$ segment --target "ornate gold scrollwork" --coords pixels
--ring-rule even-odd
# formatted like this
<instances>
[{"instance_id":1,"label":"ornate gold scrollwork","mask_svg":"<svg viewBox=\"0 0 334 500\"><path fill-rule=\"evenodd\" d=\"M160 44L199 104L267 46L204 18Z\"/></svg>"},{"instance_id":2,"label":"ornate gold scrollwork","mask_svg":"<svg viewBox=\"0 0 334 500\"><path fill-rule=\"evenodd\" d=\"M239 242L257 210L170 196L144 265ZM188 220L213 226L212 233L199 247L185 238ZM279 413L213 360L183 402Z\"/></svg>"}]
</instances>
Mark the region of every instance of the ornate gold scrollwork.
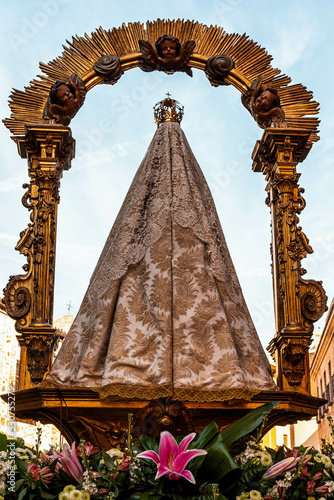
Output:
<instances>
[{"instance_id":1,"label":"ornate gold scrollwork","mask_svg":"<svg viewBox=\"0 0 334 500\"><path fill-rule=\"evenodd\" d=\"M46 335L42 335L31 335L27 338L25 338L25 343L28 347L27 352L27 365L30 375L32 382L36 384L42 381L45 373L49 367L50 357L50 352L52 351L55 338L55 336Z\"/></svg>"},{"instance_id":2,"label":"ornate gold scrollwork","mask_svg":"<svg viewBox=\"0 0 334 500\"><path fill-rule=\"evenodd\" d=\"M5 304L8 314L14 319L18 319L23 317L29 312L31 304L31 295L29 289L23 286L15 286L17 282L15 276L11 276L8 284L4 291Z\"/></svg>"},{"instance_id":3,"label":"ornate gold scrollwork","mask_svg":"<svg viewBox=\"0 0 334 500\"><path fill-rule=\"evenodd\" d=\"M140 430L139 435L143 433L150 436L159 435L162 431L167 430L174 434L186 434L194 430L194 425L191 417L182 402L175 402L168 399L161 398L153 401L138 414L134 422L134 429Z\"/></svg>"},{"instance_id":4,"label":"ornate gold scrollwork","mask_svg":"<svg viewBox=\"0 0 334 500\"><path fill-rule=\"evenodd\" d=\"M299 215L306 205L303 195L304 189L298 186L300 174L296 172L296 164L305 158L309 150L309 136L306 130L286 128L267 128L261 141L258 141L253 153L253 170L264 173L268 182L266 189L268 196L266 202L271 211L272 221L272 271L273 275L276 328L276 334L268 348L271 354L275 356L278 368L278 385L281 390L296 388L301 392L310 393L310 382L308 360L308 349L311 342L311 335L314 328L313 323L319 319L327 308L326 303L327 298L320 282L312 280L305 280L301 277L306 273L300 262L313 251L308 239L299 225Z\"/></svg>"},{"instance_id":5,"label":"ornate gold scrollwork","mask_svg":"<svg viewBox=\"0 0 334 500\"><path fill-rule=\"evenodd\" d=\"M103 77L103 83L108 84L114 85L120 78L124 73L121 66L120 59L118 56L112 54L110 55L105 55L98 59L94 65L93 68L96 74Z\"/></svg>"},{"instance_id":6,"label":"ornate gold scrollwork","mask_svg":"<svg viewBox=\"0 0 334 500\"><path fill-rule=\"evenodd\" d=\"M308 340L301 339L296 340L289 340L285 346L282 350L282 357L283 371L284 375L288 382L290 386L294 387L298 387L301 383L306 371L306 355L308 350L309 344Z\"/></svg>"},{"instance_id":7,"label":"ornate gold scrollwork","mask_svg":"<svg viewBox=\"0 0 334 500\"><path fill-rule=\"evenodd\" d=\"M209 81L212 86L217 87L221 85L230 85L226 78L230 72L235 66L233 59L225 55L218 55L211 57L207 60L205 68L205 73Z\"/></svg>"},{"instance_id":8,"label":"ornate gold scrollwork","mask_svg":"<svg viewBox=\"0 0 334 500\"><path fill-rule=\"evenodd\" d=\"M322 286L322 281L308 280L300 279L300 292L301 312L304 317L310 322L314 322L319 320L328 308L326 304L327 302L327 297L324 290Z\"/></svg>"},{"instance_id":9,"label":"ornate gold scrollwork","mask_svg":"<svg viewBox=\"0 0 334 500\"><path fill-rule=\"evenodd\" d=\"M16 249L28 259L23 268L26 274L11 277L4 291L4 301L9 315L16 320L15 328L21 334L18 338L21 348L21 369L19 389L26 388L28 384L41 382L51 362L52 352L57 336L52 326L56 233L56 219L60 180L64 167L69 167L74 151L74 142L69 129L60 125L33 124L26 127L26 136L17 138L17 143L20 155L28 160L30 183L23 186L27 190L23 196L22 203L30 212L30 222L25 230L21 232ZM27 369L30 374L30 380L26 373Z\"/></svg>"},{"instance_id":10,"label":"ornate gold scrollwork","mask_svg":"<svg viewBox=\"0 0 334 500\"><path fill-rule=\"evenodd\" d=\"M309 245L309 241L305 234L301 230L298 226L295 233L295 240L290 243L287 247L289 256L292 260L296 261L300 260L304 258L309 254L313 253L313 248Z\"/></svg>"}]
</instances>

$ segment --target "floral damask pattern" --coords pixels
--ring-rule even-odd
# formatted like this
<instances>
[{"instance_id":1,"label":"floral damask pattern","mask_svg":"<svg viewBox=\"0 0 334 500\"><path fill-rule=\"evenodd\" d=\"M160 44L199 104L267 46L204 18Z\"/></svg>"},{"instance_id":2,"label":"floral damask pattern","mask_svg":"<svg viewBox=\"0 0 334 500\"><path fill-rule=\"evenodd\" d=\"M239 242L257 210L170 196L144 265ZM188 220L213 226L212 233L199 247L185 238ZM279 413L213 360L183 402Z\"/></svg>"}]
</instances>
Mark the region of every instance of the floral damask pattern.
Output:
<instances>
[{"instance_id":1,"label":"floral damask pattern","mask_svg":"<svg viewBox=\"0 0 334 500\"><path fill-rule=\"evenodd\" d=\"M100 392L101 397L115 396L153 398L168 396L185 400L204 401L248 398L261 390L270 390L276 388L270 373L269 365L249 314L225 241L210 191L182 131L176 123L165 123L159 127L144 159L138 170L102 252L79 312L47 378L48 382L73 387L90 387Z\"/></svg>"}]
</instances>

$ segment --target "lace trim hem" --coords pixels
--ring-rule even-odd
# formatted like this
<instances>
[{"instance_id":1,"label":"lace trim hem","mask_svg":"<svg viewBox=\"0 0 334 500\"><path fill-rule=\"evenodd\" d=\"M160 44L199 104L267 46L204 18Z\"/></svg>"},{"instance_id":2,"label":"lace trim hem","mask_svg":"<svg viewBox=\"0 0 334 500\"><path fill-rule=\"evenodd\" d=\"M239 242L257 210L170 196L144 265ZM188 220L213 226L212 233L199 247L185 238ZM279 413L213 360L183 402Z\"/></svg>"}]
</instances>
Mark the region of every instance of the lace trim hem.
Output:
<instances>
[{"instance_id":1,"label":"lace trim hem","mask_svg":"<svg viewBox=\"0 0 334 500\"><path fill-rule=\"evenodd\" d=\"M239 400L241 399L250 401L254 395L255 395L262 391L260 389L238 388L233 388L218 390L200 390L185 388L176 388L171 386L151 387L125 386L120 384L116 384L100 389L92 389L98 391L101 399L111 398L114 397L132 399L130 398L145 399L155 399L163 397L170 397L176 400L198 402L204 402L227 401L236 399Z\"/></svg>"},{"instance_id":2,"label":"lace trim hem","mask_svg":"<svg viewBox=\"0 0 334 500\"><path fill-rule=\"evenodd\" d=\"M241 400L239 399L250 401L252 397L261 392L261 389L237 388L233 388L217 390L205 390L185 388L174 388L170 385L155 387L149 387L127 386L120 384L116 384L101 388L93 387L76 386L74 387L90 389L99 393L101 400L137 399L149 400L169 397L180 401L203 402L211 402L224 401ZM59 388L68 386L53 383L45 379L39 386L42 387L55 387Z\"/></svg>"}]
</instances>

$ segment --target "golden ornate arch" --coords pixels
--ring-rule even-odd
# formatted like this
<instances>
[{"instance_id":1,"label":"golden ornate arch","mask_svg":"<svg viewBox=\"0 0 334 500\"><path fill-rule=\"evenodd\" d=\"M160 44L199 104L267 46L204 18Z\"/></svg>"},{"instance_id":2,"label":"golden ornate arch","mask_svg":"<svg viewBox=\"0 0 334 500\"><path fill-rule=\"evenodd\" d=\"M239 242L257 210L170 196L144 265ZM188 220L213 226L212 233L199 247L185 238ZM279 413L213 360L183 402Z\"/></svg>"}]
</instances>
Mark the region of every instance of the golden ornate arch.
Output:
<instances>
[{"instance_id":1,"label":"golden ornate arch","mask_svg":"<svg viewBox=\"0 0 334 500\"><path fill-rule=\"evenodd\" d=\"M115 83L124 72L140 65L142 54L139 50L139 39L153 43L163 34L175 35L182 44L193 39L196 51L190 55L187 66L206 71L208 60L215 56L228 56L235 64L218 84L231 84L245 96L258 77L262 76L264 86L277 89L285 116L284 127L266 127L261 140L256 143L253 153L253 170L266 175L268 197L266 201L271 210L272 222L272 263L276 332L268 350L276 357L279 389L310 394L308 351L314 324L325 312L327 298L320 281L303 279L305 272L300 261L313 251L299 224L299 215L305 206L296 166L306 157L313 143L318 140L319 106L312 98L312 93L300 84L292 84L289 77L271 66L272 57L261 47L245 35L229 34L217 26L206 26L194 21L158 19L145 25L138 22L105 31L101 27L89 36L76 37L64 47L63 54L47 64L41 63L40 67L44 74L31 81L24 91L14 90L10 97L11 117L4 120L5 125L13 134L21 157L27 158L30 183L24 186L27 190L22 200L24 205L31 213L29 226L21 233L16 249L28 258L24 268L25 274L11 276L4 292L7 313L15 319L21 347L21 370L19 388L24 389L39 383L47 372L52 361L52 352L57 342L57 333L53 327L53 294L55 267L57 212L60 179L64 170L68 169L74 154L74 141L69 127L57 123L44 112L54 80L68 81L73 74L78 76L86 92L106 79L94 70L101 57L110 55L117 58L118 69L115 77L108 82Z\"/></svg>"},{"instance_id":2,"label":"golden ornate arch","mask_svg":"<svg viewBox=\"0 0 334 500\"><path fill-rule=\"evenodd\" d=\"M103 78L94 71L93 66L102 56L112 54L119 57L122 72L139 66L141 54L138 41L145 40L154 43L161 34L170 34L178 37L181 43L191 39L196 43L195 50L187 65L204 71L209 58L216 55L224 55L232 58L236 66L227 74L226 81L245 95L251 84L261 74L264 85L278 90L282 107L289 127L310 131L310 142L318 141L318 130L319 120L317 116L319 109L318 103L312 99L313 94L300 84L291 84L291 78L271 66L272 57L265 50L246 35L227 34L222 27L204 25L194 21L156 19L158 20L144 23L135 22L107 31L100 27L88 37L87 33L82 37L76 36L65 46L62 54L48 64L40 63L40 68L44 74L31 81L24 91L13 90L9 103L12 113L10 118L3 121L14 135L25 134L25 123L40 123L51 87L55 80L67 81L74 72L81 78L88 92L96 85L103 82Z\"/></svg>"}]
</instances>

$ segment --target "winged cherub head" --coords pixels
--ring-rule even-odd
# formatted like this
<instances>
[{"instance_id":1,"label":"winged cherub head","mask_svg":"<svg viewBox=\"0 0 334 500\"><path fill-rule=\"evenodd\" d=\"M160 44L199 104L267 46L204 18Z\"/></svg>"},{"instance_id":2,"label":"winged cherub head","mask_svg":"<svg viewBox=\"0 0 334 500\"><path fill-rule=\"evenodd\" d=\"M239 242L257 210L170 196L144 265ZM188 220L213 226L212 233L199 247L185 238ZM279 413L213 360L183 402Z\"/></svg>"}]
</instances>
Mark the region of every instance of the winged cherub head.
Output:
<instances>
[{"instance_id":1,"label":"winged cherub head","mask_svg":"<svg viewBox=\"0 0 334 500\"><path fill-rule=\"evenodd\" d=\"M174 59L180 55L180 51L181 45L177 37L166 34L168 35L163 35L158 38L155 43L156 48L159 56L163 59Z\"/></svg>"},{"instance_id":2,"label":"winged cherub head","mask_svg":"<svg viewBox=\"0 0 334 500\"><path fill-rule=\"evenodd\" d=\"M266 112L272 109L280 106L280 99L277 90L271 87L268 87L263 90L255 100L254 107L257 112Z\"/></svg>"},{"instance_id":3,"label":"winged cherub head","mask_svg":"<svg viewBox=\"0 0 334 500\"><path fill-rule=\"evenodd\" d=\"M68 107L72 101L76 99L75 92L72 86L62 81L56 81L54 85L51 88L50 95L50 99L52 104L56 104L64 107Z\"/></svg>"}]
</instances>

